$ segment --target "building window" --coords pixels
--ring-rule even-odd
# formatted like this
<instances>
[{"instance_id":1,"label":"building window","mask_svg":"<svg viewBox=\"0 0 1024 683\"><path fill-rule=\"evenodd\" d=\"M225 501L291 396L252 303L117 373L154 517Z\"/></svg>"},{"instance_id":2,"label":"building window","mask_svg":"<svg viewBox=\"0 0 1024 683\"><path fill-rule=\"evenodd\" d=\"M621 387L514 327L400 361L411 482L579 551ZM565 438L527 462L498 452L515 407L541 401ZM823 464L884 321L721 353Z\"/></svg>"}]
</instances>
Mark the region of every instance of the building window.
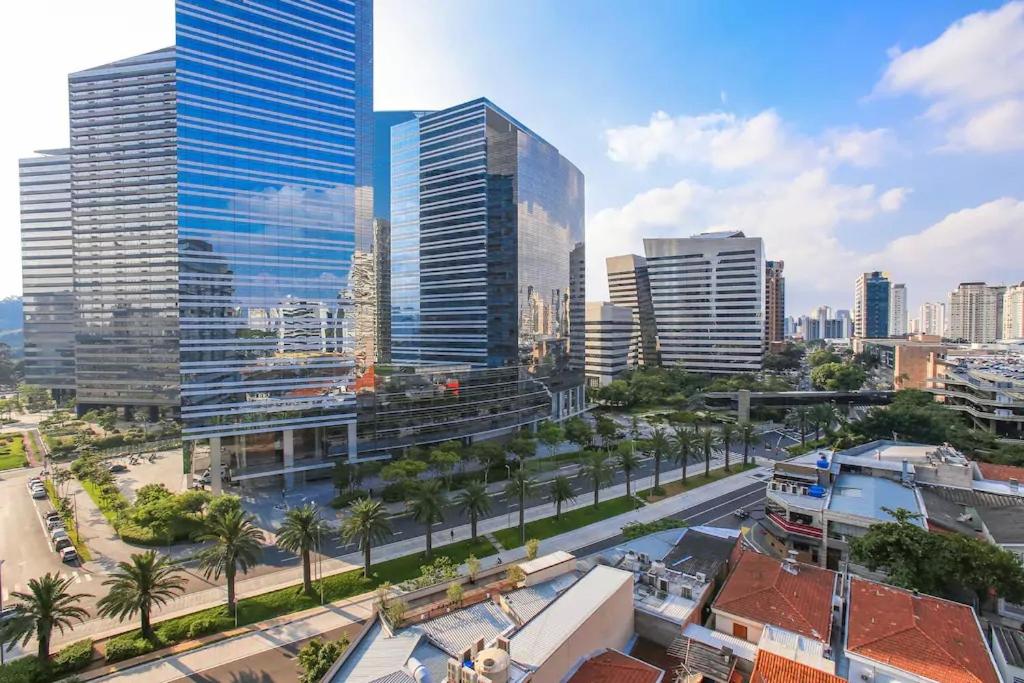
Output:
<instances>
[{"instance_id":1,"label":"building window","mask_svg":"<svg viewBox=\"0 0 1024 683\"><path fill-rule=\"evenodd\" d=\"M740 638L747 641L748 635L748 630L747 626L737 623L733 623L733 636Z\"/></svg>"}]
</instances>

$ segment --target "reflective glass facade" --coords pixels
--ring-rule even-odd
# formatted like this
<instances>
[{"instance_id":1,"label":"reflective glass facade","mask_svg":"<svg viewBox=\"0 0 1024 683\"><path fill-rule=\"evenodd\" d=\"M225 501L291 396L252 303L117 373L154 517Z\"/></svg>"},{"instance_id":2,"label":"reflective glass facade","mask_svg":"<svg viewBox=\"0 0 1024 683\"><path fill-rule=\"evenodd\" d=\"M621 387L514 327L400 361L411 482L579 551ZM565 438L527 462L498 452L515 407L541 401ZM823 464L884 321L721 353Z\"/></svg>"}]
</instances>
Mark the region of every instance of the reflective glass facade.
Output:
<instances>
[{"instance_id":1,"label":"reflective glass facade","mask_svg":"<svg viewBox=\"0 0 1024 683\"><path fill-rule=\"evenodd\" d=\"M372 21L370 0L250 0L246 1L177 0L179 245L180 263L182 416L186 438L240 435L306 428L313 436L299 436L293 448L318 455L323 452L318 429L355 421L354 382L353 257L371 247ZM281 445L254 439L253 449L280 453ZM285 465L291 465L292 434L288 431L284 448ZM238 448L242 467L246 466L245 444Z\"/></svg>"},{"instance_id":2,"label":"reflective glass facade","mask_svg":"<svg viewBox=\"0 0 1024 683\"><path fill-rule=\"evenodd\" d=\"M174 49L165 49L69 75L71 170L75 304L76 309L75 380L79 410L109 405L175 410L178 404L178 355L175 68Z\"/></svg>"},{"instance_id":3,"label":"reflective glass facade","mask_svg":"<svg viewBox=\"0 0 1024 683\"><path fill-rule=\"evenodd\" d=\"M71 162L69 149L41 151L38 156L19 160L21 211L21 234L25 353L25 382L59 391L74 390L74 351L75 319L73 285L73 256L71 202Z\"/></svg>"}]
</instances>

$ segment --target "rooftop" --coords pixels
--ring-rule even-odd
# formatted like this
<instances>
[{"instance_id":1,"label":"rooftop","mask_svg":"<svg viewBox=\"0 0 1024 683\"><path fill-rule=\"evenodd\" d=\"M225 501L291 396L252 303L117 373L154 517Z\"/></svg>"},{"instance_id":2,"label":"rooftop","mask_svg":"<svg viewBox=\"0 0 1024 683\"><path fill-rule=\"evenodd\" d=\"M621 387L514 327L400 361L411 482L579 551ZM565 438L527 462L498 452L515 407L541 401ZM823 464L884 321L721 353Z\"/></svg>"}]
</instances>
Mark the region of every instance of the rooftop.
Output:
<instances>
[{"instance_id":1,"label":"rooftop","mask_svg":"<svg viewBox=\"0 0 1024 683\"><path fill-rule=\"evenodd\" d=\"M836 573L829 570L797 563L790 567L785 563L760 553L744 551L714 603L714 608L736 616L775 626L828 643L830 639L833 613L832 603L836 581Z\"/></svg>"},{"instance_id":2,"label":"rooftop","mask_svg":"<svg viewBox=\"0 0 1024 683\"><path fill-rule=\"evenodd\" d=\"M667 568L692 575L702 573L711 578L727 563L736 543L736 539L705 533L696 529L689 529L663 559Z\"/></svg>"},{"instance_id":3,"label":"rooftop","mask_svg":"<svg viewBox=\"0 0 1024 683\"><path fill-rule=\"evenodd\" d=\"M975 616L969 606L907 591L878 583L852 578L850 586L846 652L848 656L857 655L920 676L945 683L999 683L999 678Z\"/></svg>"},{"instance_id":4,"label":"rooftop","mask_svg":"<svg viewBox=\"0 0 1024 683\"><path fill-rule=\"evenodd\" d=\"M760 650L757 655L755 666L750 679L750 683L847 683L845 679L809 666L795 662L764 650Z\"/></svg>"},{"instance_id":5,"label":"rooftop","mask_svg":"<svg viewBox=\"0 0 1024 683\"><path fill-rule=\"evenodd\" d=\"M929 524L967 535L978 535L984 528L996 544L1015 544L1024 543L1024 499L982 491L940 486L923 486L919 488L926 511Z\"/></svg>"},{"instance_id":6,"label":"rooftop","mask_svg":"<svg viewBox=\"0 0 1024 683\"><path fill-rule=\"evenodd\" d=\"M914 489L889 479L860 474L842 473L836 479L829 496L828 509L831 511L882 522L891 522L894 518L881 508L887 508L893 510L903 508L914 514L921 514L921 509ZM925 523L920 519L916 519L912 522L923 527Z\"/></svg>"},{"instance_id":7,"label":"rooftop","mask_svg":"<svg viewBox=\"0 0 1024 683\"><path fill-rule=\"evenodd\" d=\"M568 683L660 683L665 673L660 669L614 650L608 650L584 662L568 681Z\"/></svg>"},{"instance_id":8,"label":"rooftop","mask_svg":"<svg viewBox=\"0 0 1024 683\"><path fill-rule=\"evenodd\" d=\"M1001 652L1003 657L1007 664L1020 668L1024 668L1024 634L1020 630L1007 628L997 625L993 627L993 641L998 647Z\"/></svg>"},{"instance_id":9,"label":"rooftop","mask_svg":"<svg viewBox=\"0 0 1024 683\"><path fill-rule=\"evenodd\" d=\"M1024 467L978 462L977 467L983 479L998 481L1008 481L1015 478L1018 482L1024 482Z\"/></svg>"}]
</instances>

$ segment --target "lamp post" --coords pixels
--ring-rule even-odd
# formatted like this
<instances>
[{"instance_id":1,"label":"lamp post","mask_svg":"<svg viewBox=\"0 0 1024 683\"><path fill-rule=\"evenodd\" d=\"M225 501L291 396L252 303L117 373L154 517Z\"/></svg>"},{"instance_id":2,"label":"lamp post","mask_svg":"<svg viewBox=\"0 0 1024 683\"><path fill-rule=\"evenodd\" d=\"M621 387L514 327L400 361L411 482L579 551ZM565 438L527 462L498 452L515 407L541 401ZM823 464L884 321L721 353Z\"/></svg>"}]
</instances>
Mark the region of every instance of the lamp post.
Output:
<instances>
[{"instance_id":1,"label":"lamp post","mask_svg":"<svg viewBox=\"0 0 1024 683\"><path fill-rule=\"evenodd\" d=\"M511 511L512 501L511 490L510 488L508 493L507 510L507 517L506 528L509 528L511 524ZM508 475L508 480L511 481L511 465L506 463L505 465Z\"/></svg>"},{"instance_id":2,"label":"lamp post","mask_svg":"<svg viewBox=\"0 0 1024 683\"><path fill-rule=\"evenodd\" d=\"M0 614L3 610L3 601L2 578L2 567L5 560L0 559ZM4 660L5 643L0 643L0 666L4 665L5 661Z\"/></svg>"}]
</instances>

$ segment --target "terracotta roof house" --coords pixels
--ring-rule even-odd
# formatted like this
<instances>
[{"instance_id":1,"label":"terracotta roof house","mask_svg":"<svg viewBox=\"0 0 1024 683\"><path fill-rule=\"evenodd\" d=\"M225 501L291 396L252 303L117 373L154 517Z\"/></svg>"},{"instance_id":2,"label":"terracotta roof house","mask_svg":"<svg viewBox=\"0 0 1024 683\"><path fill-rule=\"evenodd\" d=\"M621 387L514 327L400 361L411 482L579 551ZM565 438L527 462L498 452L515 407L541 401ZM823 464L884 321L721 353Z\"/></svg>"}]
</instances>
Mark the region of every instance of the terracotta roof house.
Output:
<instances>
[{"instance_id":1,"label":"terracotta roof house","mask_svg":"<svg viewBox=\"0 0 1024 683\"><path fill-rule=\"evenodd\" d=\"M585 661L573 674L566 683L660 683L665 675L663 670L615 650L607 650Z\"/></svg>"},{"instance_id":2,"label":"terracotta roof house","mask_svg":"<svg viewBox=\"0 0 1024 683\"><path fill-rule=\"evenodd\" d=\"M1024 481L1024 467L980 462L975 462L976 465L983 479L997 481L1005 481L1016 480L1018 483Z\"/></svg>"},{"instance_id":3,"label":"terracotta roof house","mask_svg":"<svg viewBox=\"0 0 1024 683\"><path fill-rule=\"evenodd\" d=\"M750 683L846 683L846 679L791 660L764 650L759 650L750 679Z\"/></svg>"},{"instance_id":4,"label":"terracotta roof house","mask_svg":"<svg viewBox=\"0 0 1024 683\"><path fill-rule=\"evenodd\" d=\"M849 662L849 680L912 682L931 681L938 683L1000 683L992 656L973 611L969 606L853 577L850 583L845 651Z\"/></svg>"},{"instance_id":5,"label":"terracotta roof house","mask_svg":"<svg viewBox=\"0 0 1024 683\"><path fill-rule=\"evenodd\" d=\"M738 637L753 643L758 643L767 624L828 645L831 637L833 614L833 599L837 586L837 574L830 570L794 562L784 562L756 552L744 551L712 606L716 630Z\"/></svg>"}]
</instances>

